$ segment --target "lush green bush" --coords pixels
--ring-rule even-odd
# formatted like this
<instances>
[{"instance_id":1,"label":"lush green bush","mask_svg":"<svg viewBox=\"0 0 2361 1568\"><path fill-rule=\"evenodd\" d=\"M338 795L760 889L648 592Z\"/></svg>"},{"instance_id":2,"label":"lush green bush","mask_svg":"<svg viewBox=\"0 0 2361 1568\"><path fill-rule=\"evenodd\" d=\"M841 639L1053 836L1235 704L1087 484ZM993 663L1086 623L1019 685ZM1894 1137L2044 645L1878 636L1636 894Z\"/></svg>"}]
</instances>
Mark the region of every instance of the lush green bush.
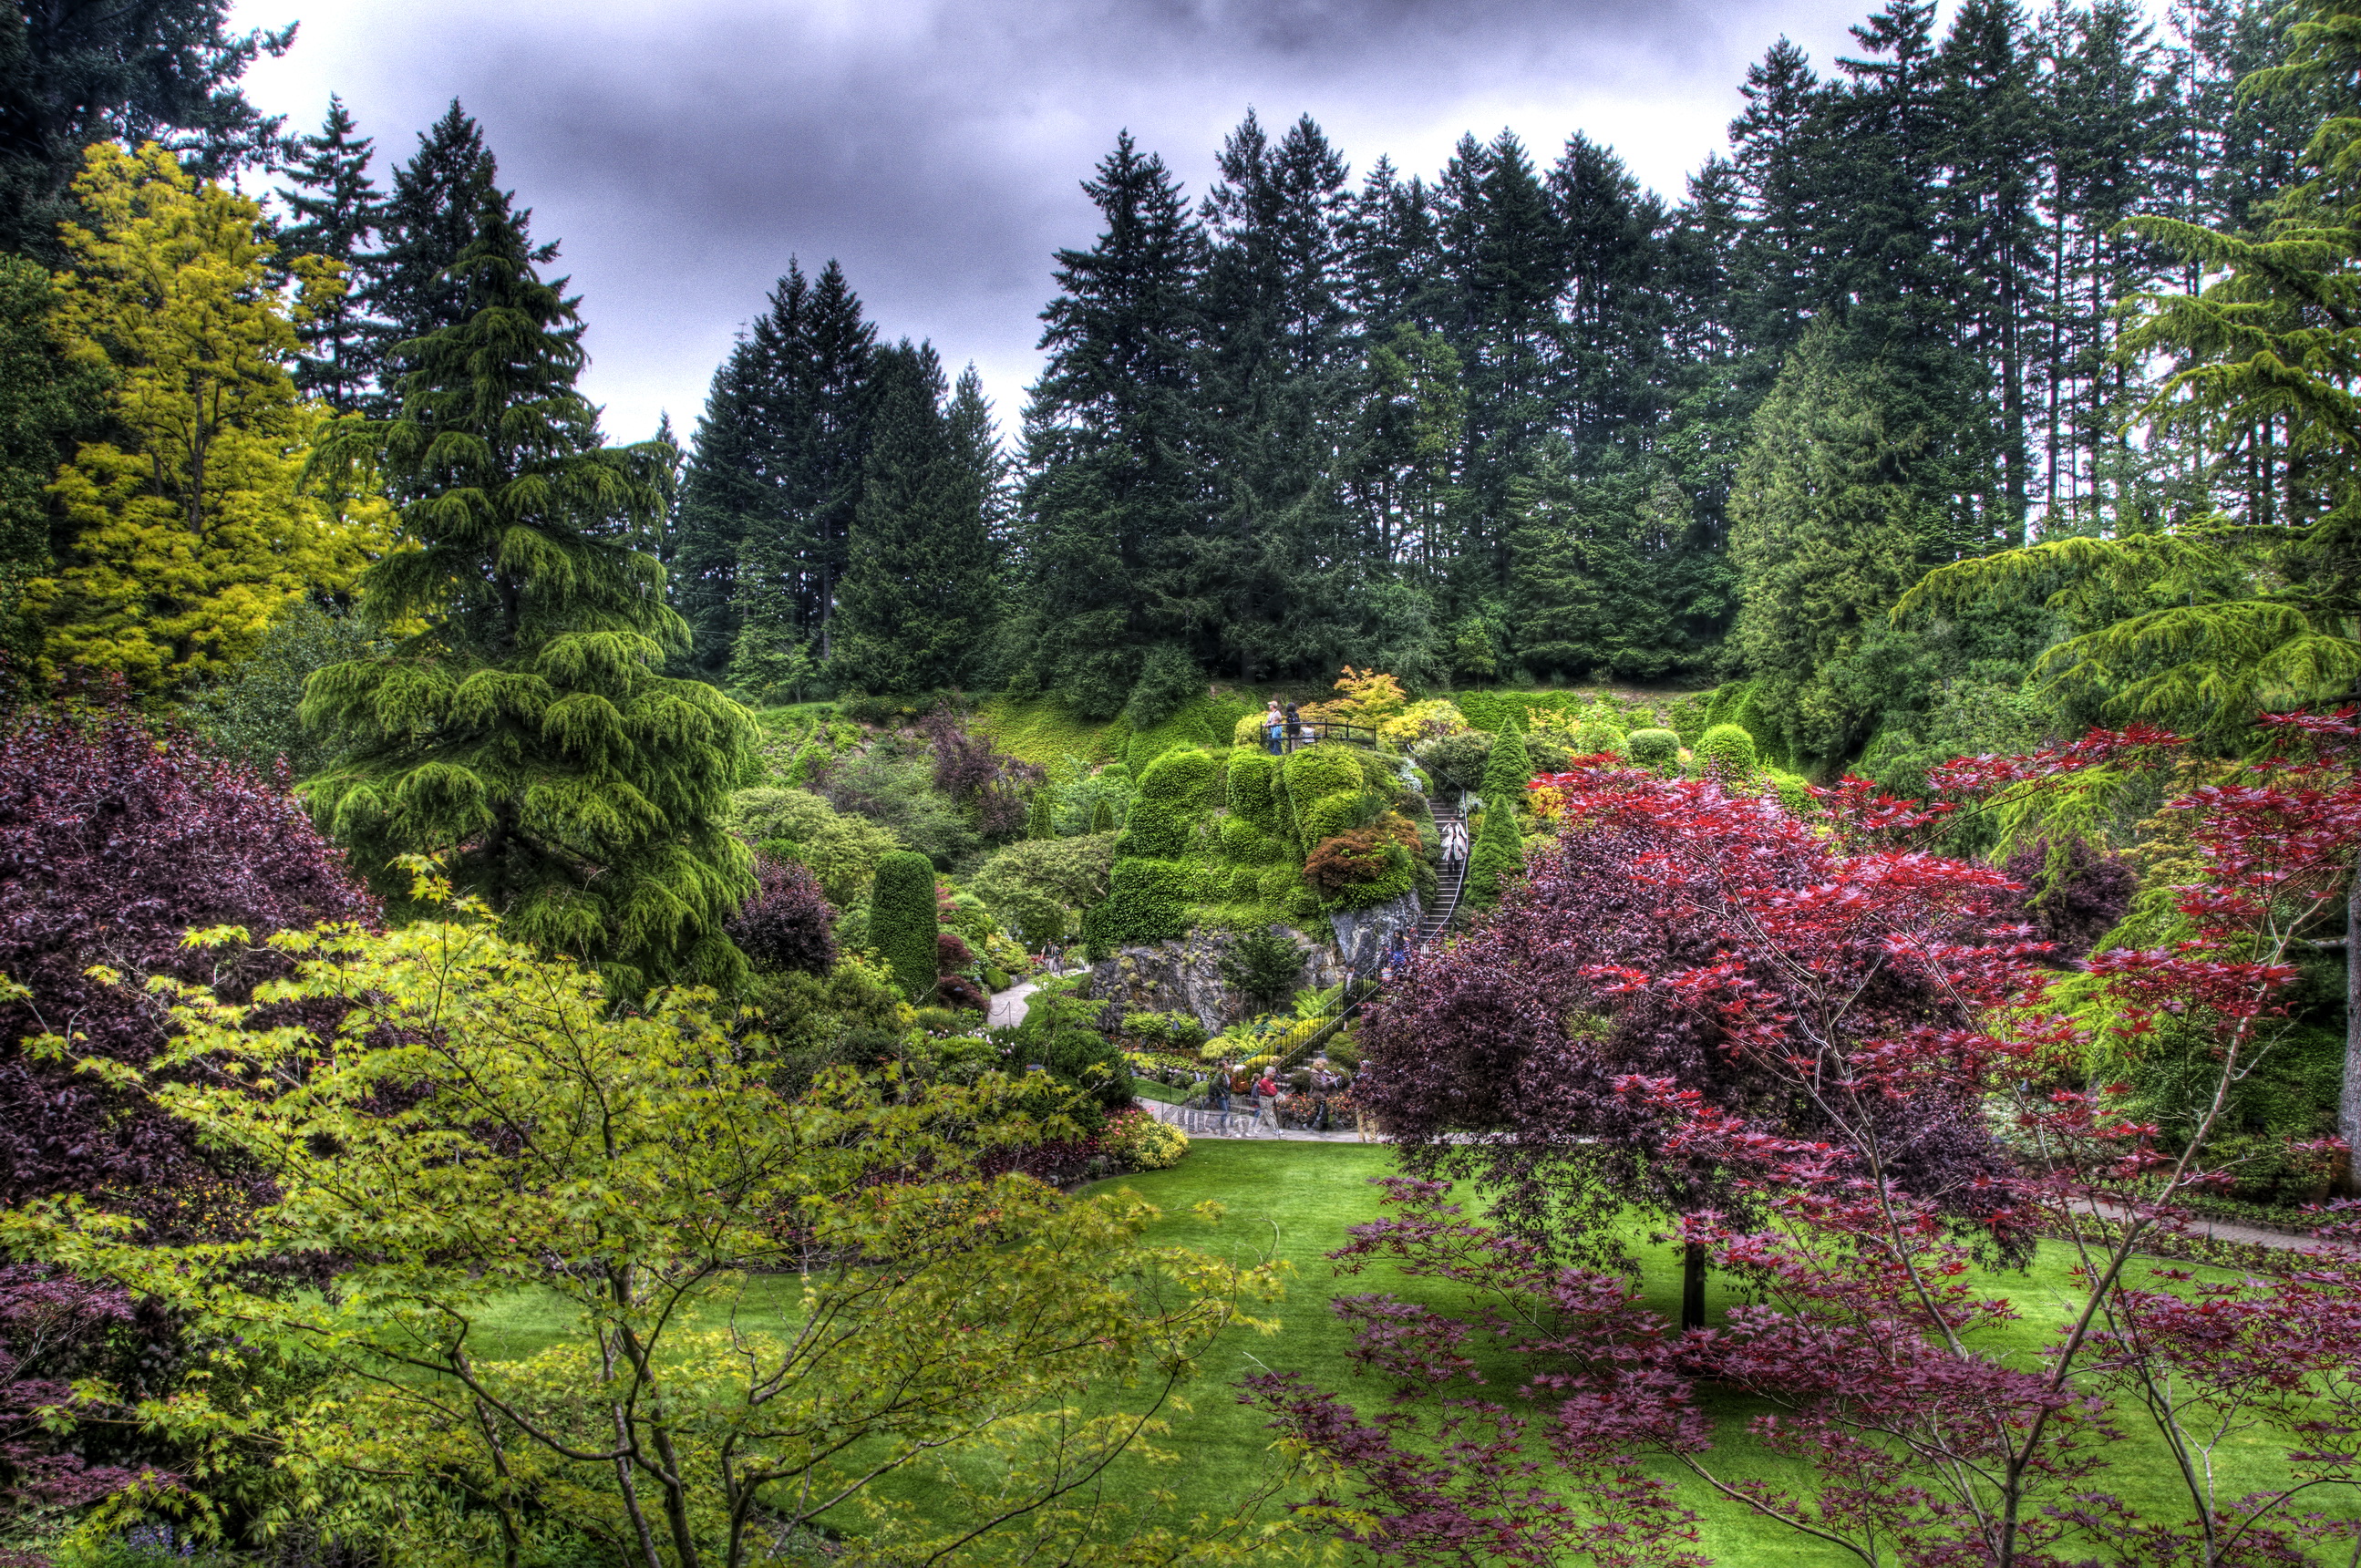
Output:
<instances>
[{"instance_id":1,"label":"lush green bush","mask_svg":"<svg viewBox=\"0 0 2361 1568\"><path fill-rule=\"evenodd\" d=\"M229 666L226 674L193 694L187 707L193 728L212 748L268 773L282 757L296 779L311 773L334 759L334 744L330 737L303 727L298 713L307 678L314 671L334 663L379 657L391 644L364 627L356 615L330 612L304 598L280 614L249 655Z\"/></svg>"},{"instance_id":2,"label":"lush green bush","mask_svg":"<svg viewBox=\"0 0 2361 1568\"><path fill-rule=\"evenodd\" d=\"M1440 788L1451 791L1479 791L1495 739L1486 731L1470 729L1425 741L1416 748L1414 755Z\"/></svg>"},{"instance_id":3,"label":"lush green bush","mask_svg":"<svg viewBox=\"0 0 2361 1568\"><path fill-rule=\"evenodd\" d=\"M1202 750L1192 747L1168 751L1148 765L1139 779L1137 797L1132 805L1119 854L1167 860L1185 853L1190 847L1197 822L1216 806L1222 774L1213 756Z\"/></svg>"},{"instance_id":4,"label":"lush green bush","mask_svg":"<svg viewBox=\"0 0 2361 1568\"><path fill-rule=\"evenodd\" d=\"M1152 647L1143 659L1139 674L1125 705L1124 715L1137 730L1148 730L1184 710L1203 688L1204 677L1197 663L1179 646L1167 643Z\"/></svg>"},{"instance_id":5,"label":"lush green bush","mask_svg":"<svg viewBox=\"0 0 2361 1568\"><path fill-rule=\"evenodd\" d=\"M1275 795L1278 784L1279 760L1266 753L1233 753L1226 773L1226 795L1230 812L1264 834L1272 835L1279 831Z\"/></svg>"},{"instance_id":6,"label":"lush green bush","mask_svg":"<svg viewBox=\"0 0 2361 1568\"><path fill-rule=\"evenodd\" d=\"M1702 769L1721 777L1734 779L1750 776L1757 764L1757 751L1752 736L1741 726L1728 722L1716 724L1705 731L1696 749L1697 761Z\"/></svg>"},{"instance_id":7,"label":"lush green bush","mask_svg":"<svg viewBox=\"0 0 2361 1568\"><path fill-rule=\"evenodd\" d=\"M1260 866L1284 857L1285 850L1276 840L1241 816L1234 812L1222 817L1218 831L1221 851L1226 860L1242 866Z\"/></svg>"},{"instance_id":8,"label":"lush green bush","mask_svg":"<svg viewBox=\"0 0 2361 1568\"><path fill-rule=\"evenodd\" d=\"M1276 1010L1287 1006L1300 988L1305 953L1294 940L1266 928L1243 933L1221 960L1220 969L1224 981L1245 996L1249 1003L1263 1010Z\"/></svg>"},{"instance_id":9,"label":"lush green bush","mask_svg":"<svg viewBox=\"0 0 2361 1568\"><path fill-rule=\"evenodd\" d=\"M923 1002L934 992L938 975L938 925L935 872L928 858L912 851L895 851L878 861L870 908L869 946L882 956L912 1002Z\"/></svg>"},{"instance_id":10,"label":"lush green bush","mask_svg":"<svg viewBox=\"0 0 2361 1568\"><path fill-rule=\"evenodd\" d=\"M967 815L936 786L934 760L924 740L915 736L886 736L864 751L829 765L818 789L840 813L863 817L894 831L905 847L928 856L939 868L948 869L956 859L977 847L979 840Z\"/></svg>"},{"instance_id":11,"label":"lush green bush","mask_svg":"<svg viewBox=\"0 0 2361 1568\"><path fill-rule=\"evenodd\" d=\"M1466 888L1467 901L1480 907L1496 903L1505 883L1522 871L1524 860L1515 811L1509 796L1488 798L1470 852Z\"/></svg>"},{"instance_id":12,"label":"lush green bush","mask_svg":"<svg viewBox=\"0 0 2361 1568\"><path fill-rule=\"evenodd\" d=\"M1159 1121L1143 1111L1116 1112L1101 1134L1102 1147L1126 1168L1137 1170L1163 1169L1177 1164L1187 1153L1190 1142L1185 1132Z\"/></svg>"},{"instance_id":13,"label":"lush green bush","mask_svg":"<svg viewBox=\"0 0 2361 1568\"><path fill-rule=\"evenodd\" d=\"M1677 769L1681 741L1675 731L1659 728L1646 728L1631 731L1626 739L1626 746L1631 762L1635 765L1668 775Z\"/></svg>"},{"instance_id":14,"label":"lush green bush","mask_svg":"<svg viewBox=\"0 0 2361 1568\"><path fill-rule=\"evenodd\" d=\"M732 828L739 835L777 855L795 860L810 871L830 901L844 908L866 901L875 867L882 857L903 847L895 832L865 818L840 814L823 797L804 790L765 787L740 791L732 796Z\"/></svg>"},{"instance_id":15,"label":"lush green bush","mask_svg":"<svg viewBox=\"0 0 2361 1568\"><path fill-rule=\"evenodd\" d=\"M1260 872L1258 884L1260 901L1276 907L1286 907L1293 893L1301 886L1300 869L1290 861L1270 867Z\"/></svg>"},{"instance_id":16,"label":"lush green bush","mask_svg":"<svg viewBox=\"0 0 2361 1568\"><path fill-rule=\"evenodd\" d=\"M1779 799L1784 808L1793 815L1803 816L1810 813L1817 807L1807 780L1795 773L1774 770L1769 773L1767 782Z\"/></svg>"},{"instance_id":17,"label":"lush green bush","mask_svg":"<svg viewBox=\"0 0 2361 1568\"><path fill-rule=\"evenodd\" d=\"M1124 945L1161 941L1180 936L1188 927L1190 867L1180 862L1136 857L1117 860L1113 865L1108 896L1085 913L1082 932L1095 956L1104 957Z\"/></svg>"},{"instance_id":18,"label":"lush green bush","mask_svg":"<svg viewBox=\"0 0 2361 1568\"><path fill-rule=\"evenodd\" d=\"M1115 855L1115 835L1099 834L1065 839L1018 841L995 851L968 881L968 889L1026 942L1038 948L1064 935L1071 912L1085 909L1105 898Z\"/></svg>"},{"instance_id":19,"label":"lush green bush","mask_svg":"<svg viewBox=\"0 0 2361 1568\"><path fill-rule=\"evenodd\" d=\"M1389 796L1367 788L1331 795L1312 803L1301 816L1301 833L1305 843L1313 847L1329 839L1366 828L1389 807Z\"/></svg>"}]
</instances>

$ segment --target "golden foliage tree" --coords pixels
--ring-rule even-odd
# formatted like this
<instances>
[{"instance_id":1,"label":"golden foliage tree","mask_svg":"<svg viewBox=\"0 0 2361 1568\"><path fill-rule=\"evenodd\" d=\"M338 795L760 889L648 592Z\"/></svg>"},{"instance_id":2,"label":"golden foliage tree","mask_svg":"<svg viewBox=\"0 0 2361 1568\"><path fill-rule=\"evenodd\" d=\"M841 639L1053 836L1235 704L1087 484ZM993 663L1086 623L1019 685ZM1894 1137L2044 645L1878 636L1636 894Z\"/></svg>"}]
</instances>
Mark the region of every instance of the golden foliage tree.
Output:
<instances>
[{"instance_id":1,"label":"golden foliage tree","mask_svg":"<svg viewBox=\"0 0 2361 1568\"><path fill-rule=\"evenodd\" d=\"M53 571L27 586L27 609L43 628L43 674L73 665L121 674L139 689L170 693L222 669L253 648L275 616L306 593L343 594L391 536L392 512L382 498L349 485L324 490L304 483L307 453L334 415L299 397L288 368L298 348L294 322L269 279L271 247L257 203L187 174L169 152L152 144L134 152L106 143L92 148L76 190L93 226L66 225L63 236L78 269L61 280L58 323L71 356L111 374L110 412L120 439L82 444L51 486L72 533ZM333 263L300 258L298 313L314 312L343 289Z\"/></svg>"}]
</instances>

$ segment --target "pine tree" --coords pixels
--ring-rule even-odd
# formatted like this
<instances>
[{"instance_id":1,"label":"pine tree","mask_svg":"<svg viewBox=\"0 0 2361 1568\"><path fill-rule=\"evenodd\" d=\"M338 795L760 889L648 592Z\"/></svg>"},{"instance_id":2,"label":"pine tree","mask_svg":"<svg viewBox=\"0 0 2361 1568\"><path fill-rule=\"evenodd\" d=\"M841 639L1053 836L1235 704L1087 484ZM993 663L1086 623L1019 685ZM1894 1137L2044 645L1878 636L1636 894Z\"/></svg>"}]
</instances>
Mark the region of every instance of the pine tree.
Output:
<instances>
[{"instance_id":1,"label":"pine tree","mask_svg":"<svg viewBox=\"0 0 2361 1568\"><path fill-rule=\"evenodd\" d=\"M853 519L848 562L840 590L840 641L830 670L841 687L874 692L912 693L962 685L984 644L994 619L996 595L983 492L971 453L962 453L941 407L948 390L931 345L914 348L906 342L876 356L863 489Z\"/></svg>"},{"instance_id":2,"label":"pine tree","mask_svg":"<svg viewBox=\"0 0 2361 1568\"><path fill-rule=\"evenodd\" d=\"M355 411L376 383L379 369L363 302L368 286L367 243L376 233L384 203L367 170L374 152L371 139L355 136L355 124L339 97L332 96L321 132L302 139L280 195L295 220L279 231L279 253L282 268L305 255L337 263L342 286L296 323L302 349L293 370L297 387L341 413Z\"/></svg>"},{"instance_id":3,"label":"pine tree","mask_svg":"<svg viewBox=\"0 0 2361 1568\"><path fill-rule=\"evenodd\" d=\"M1521 798L1534 773L1530 754L1515 713L1512 709L1508 721L1495 737L1481 779L1479 792L1487 800L1513 802Z\"/></svg>"},{"instance_id":4,"label":"pine tree","mask_svg":"<svg viewBox=\"0 0 2361 1568\"><path fill-rule=\"evenodd\" d=\"M343 757L305 789L311 806L382 885L398 894L407 883L393 861L407 852L443 855L456 886L484 897L525 940L606 965L622 994L674 979L732 980L743 967L722 928L752 886L747 852L721 826L729 795L752 766L748 716L708 685L656 674L687 632L662 598L662 567L630 542L660 511L659 452L602 445L595 410L575 388L583 362L576 305L537 275L521 216L487 188L455 275L467 296L458 320L420 341L401 386L400 416L381 430L384 466L409 497L404 527L419 548L382 559L367 575L365 604L386 625L423 617L428 628L382 660L334 665L312 678L304 717L336 732Z\"/></svg>"},{"instance_id":5,"label":"pine tree","mask_svg":"<svg viewBox=\"0 0 2361 1568\"><path fill-rule=\"evenodd\" d=\"M296 349L295 331L269 285L275 259L257 203L213 183L196 183L169 152L152 143L137 155L101 143L75 192L94 226L68 225L63 235L77 269L61 285L56 326L76 360L107 378L108 439L82 442L51 487L65 529L52 570L26 585L26 608L43 628L42 672L52 675L71 666L119 673L141 691L177 694L249 652L279 613L305 596L348 593L369 556L390 543L391 514L380 497L304 485L305 464L327 415L300 400L285 367ZM336 280L317 263L299 264L307 291L335 289Z\"/></svg>"},{"instance_id":6,"label":"pine tree","mask_svg":"<svg viewBox=\"0 0 2361 1568\"><path fill-rule=\"evenodd\" d=\"M467 321L473 309L469 289L456 277L456 264L477 236L478 214L489 201L520 235L529 235L531 212L511 212L511 196L499 190L497 165L478 126L455 97L443 117L419 137L419 148L396 171L378 224L383 248L367 258L365 272L370 280L364 302L373 321L368 351L376 362L379 381L368 407L381 417L391 417L402 400L404 379L418 363L404 345ZM555 243L535 247L526 239L528 259L544 266L557 254Z\"/></svg>"},{"instance_id":7,"label":"pine tree","mask_svg":"<svg viewBox=\"0 0 2361 1568\"><path fill-rule=\"evenodd\" d=\"M1127 132L1085 186L1106 226L1091 250L1058 252L1060 296L1044 312L1047 362L1026 414L1027 486L1022 542L1029 662L1017 683L1054 690L1087 717L1110 718L1126 703L1150 645L1193 639L1213 612L1195 598L1194 549L1210 506L1194 442L1201 424L1193 410L1199 332L1195 295L1203 240L1162 159L1140 153Z\"/></svg>"},{"instance_id":8,"label":"pine tree","mask_svg":"<svg viewBox=\"0 0 2361 1568\"><path fill-rule=\"evenodd\" d=\"M742 643L762 659L827 658L832 650L834 604L861 484L874 331L834 260L812 281L794 261L715 379L684 478L677 600L695 634L691 667L718 677Z\"/></svg>"},{"instance_id":9,"label":"pine tree","mask_svg":"<svg viewBox=\"0 0 2361 1568\"><path fill-rule=\"evenodd\" d=\"M49 271L21 257L0 257L0 647L18 670L31 670L39 659L40 628L25 622L18 614L26 583L50 571L54 498L49 489L60 467L82 438L96 433L112 367L67 352L57 329L63 286Z\"/></svg>"}]
</instances>

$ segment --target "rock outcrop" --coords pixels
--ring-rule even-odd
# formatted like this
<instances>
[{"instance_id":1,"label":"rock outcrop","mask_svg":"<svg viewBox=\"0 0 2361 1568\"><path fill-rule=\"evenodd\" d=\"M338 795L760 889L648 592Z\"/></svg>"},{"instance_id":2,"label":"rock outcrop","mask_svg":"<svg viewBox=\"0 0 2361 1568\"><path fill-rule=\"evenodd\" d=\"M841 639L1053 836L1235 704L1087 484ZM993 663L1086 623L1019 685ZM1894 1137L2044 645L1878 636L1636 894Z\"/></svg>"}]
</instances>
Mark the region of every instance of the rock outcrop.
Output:
<instances>
[{"instance_id":1,"label":"rock outcrop","mask_svg":"<svg viewBox=\"0 0 2361 1568\"><path fill-rule=\"evenodd\" d=\"M1209 1031L1217 1031L1232 1019L1233 996L1224 982L1220 968L1235 938L1225 931L1193 931L1183 938L1125 948L1093 967L1089 980L1076 994L1105 1003L1111 1014L1136 1010L1190 1014ZM1314 944L1301 933L1284 927L1273 927L1305 948L1305 961L1298 982L1307 989L1336 984L1345 970L1327 944ZM1413 899L1412 927L1417 918Z\"/></svg>"},{"instance_id":2,"label":"rock outcrop","mask_svg":"<svg viewBox=\"0 0 2361 1568\"><path fill-rule=\"evenodd\" d=\"M1365 977L1375 973L1398 936L1406 941L1416 932L1424 913L1419 895L1413 890L1390 903L1329 917L1344 968Z\"/></svg>"}]
</instances>

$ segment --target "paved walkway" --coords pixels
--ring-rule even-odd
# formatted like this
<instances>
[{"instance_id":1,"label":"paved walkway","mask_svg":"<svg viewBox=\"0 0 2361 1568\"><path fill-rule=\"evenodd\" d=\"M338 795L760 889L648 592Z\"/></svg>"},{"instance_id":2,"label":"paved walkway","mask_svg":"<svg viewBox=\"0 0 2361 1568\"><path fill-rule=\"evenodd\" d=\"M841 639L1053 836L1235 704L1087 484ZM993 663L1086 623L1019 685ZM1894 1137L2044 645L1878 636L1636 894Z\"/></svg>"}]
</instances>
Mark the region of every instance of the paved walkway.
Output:
<instances>
[{"instance_id":1,"label":"paved walkway","mask_svg":"<svg viewBox=\"0 0 2361 1568\"><path fill-rule=\"evenodd\" d=\"M1038 982L1027 981L990 996L987 1012L987 1027L1013 1027L1022 1023L1027 1014L1029 1007L1026 999L1039 987Z\"/></svg>"}]
</instances>

